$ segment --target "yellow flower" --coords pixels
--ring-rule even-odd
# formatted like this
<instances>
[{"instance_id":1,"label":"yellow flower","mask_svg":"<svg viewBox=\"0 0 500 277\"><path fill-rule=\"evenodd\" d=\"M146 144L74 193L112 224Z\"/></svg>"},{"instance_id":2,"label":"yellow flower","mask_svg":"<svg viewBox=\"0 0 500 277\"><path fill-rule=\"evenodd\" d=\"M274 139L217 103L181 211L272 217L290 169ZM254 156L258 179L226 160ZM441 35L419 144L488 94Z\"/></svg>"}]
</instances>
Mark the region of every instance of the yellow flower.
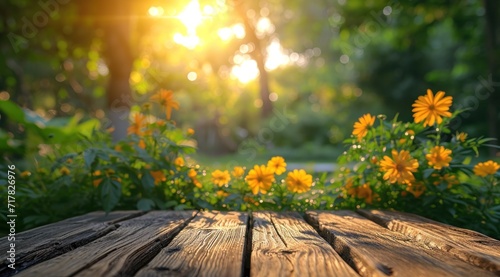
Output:
<instances>
[{"instance_id":1,"label":"yellow flower","mask_svg":"<svg viewBox=\"0 0 500 277\"><path fill-rule=\"evenodd\" d=\"M102 181L104 179L100 178L97 178L93 180L93 186L95 187L99 186L99 185ZM96 170L95 172L94 170L94 173L91 174L95 177L97 177L101 176L101 172L100 170Z\"/></svg>"},{"instance_id":2,"label":"yellow flower","mask_svg":"<svg viewBox=\"0 0 500 277\"><path fill-rule=\"evenodd\" d=\"M195 133L194 129L190 128L188 128L187 131L187 135L191 136L195 134Z\"/></svg>"},{"instance_id":3,"label":"yellow flower","mask_svg":"<svg viewBox=\"0 0 500 277\"><path fill-rule=\"evenodd\" d=\"M160 105L164 107L166 111L166 117L169 121L171 117L172 108L178 110L179 108L179 103L174 99L172 91L168 91L162 88L159 92L151 97L150 100L155 101L159 101Z\"/></svg>"},{"instance_id":4,"label":"yellow flower","mask_svg":"<svg viewBox=\"0 0 500 277\"><path fill-rule=\"evenodd\" d=\"M356 197L365 199L365 203L370 204L372 204L373 198L373 192L368 183L366 183L359 187L357 189Z\"/></svg>"},{"instance_id":5,"label":"yellow flower","mask_svg":"<svg viewBox=\"0 0 500 277\"><path fill-rule=\"evenodd\" d=\"M166 125L166 122L163 120L160 119L156 121L156 124L161 127Z\"/></svg>"},{"instance_id":6,"label":"yellow flower","mask_svg":"<svg viewBox=\"0 0 500 277\"><path fill-rule=\"evenodd\" d=\"M242 176L244 174L245 170L244 168L240 166L236 166L236 168L235 166L232 172L232 175L236 178L238 178Z\"/></svg>"},{"instance_id":7,"label":"yellow flower","mask_svg":"<svg viewBox=\"0 0 500 277\"><path fill-rule=\"evenodd\" d=\"M458 133L457 131L456 138L457 140L461 142L465 142L465 141L467 138L468 134L463 132Z\"/></svg>"},{"instance_id":8,"label":"yellow flower","mask_svg":"<svg viewBox=\"0 0 500 277\"><path fill-rule=\"evenodd\" d=\"M298 170L296 169L291 172L289 172L286 179L287 187L291 192L300 193L306 192L311 189L312 181L312 177L309 173L308 175L303 169Z\"/></svg>"},{"instance_id":9,"label":"yellow flower","mask_svg":"<svg viewBox=\"0 0 500 277\"><path fill-rule=\"evenodd\" d=\"M449 109L452 104L452 97L448 96L444 97L445 93L442 91L438 91L435 97L429 88L426 96L419 96L418 98L412 106L414 107L412 111L415 113L413 115L415 123L420 123L418 122L424 121L424 127L428 125L432 126L436 121L439 125L442 121L442 117L451 117L452 115L449 111Z\"/></svg>"},{"instance_id":10,"label":"yellow flower","mask_svg":"<svg viewBox=\"0 0 500 277\"><path fill-rule=\"evenodd\" d=\"M192 181L195 186L199 188L202 188L202 184L197 180L197 171L195 169L191 168L188 172L188 176Z\"/></svg>"},{"instance_id":11,"label":"yellow flower","mask_svg":"<svg viewBox=\"0 0 500 277\"><path fill-rule=\"evenodd\" d=\"M456 175L450 174L447 173L442 176L436 173L435 173L430 176L437 178L433 183L433 184L437 186L444 182L445 183L448 185L447 188L451 188L454 185L456 185L460 183L461 182L457 179Z\"/></svg>"},{"instance_id":12,"label":"yellow flower","mask_svg":"<svg viewBox=\"0 0 500 277\"><path fill-rule=\"evenodd\" d=\"M23 178L29 177L31 174L31 172L29 171L25 171L21 172L20 176Z\"/></svg>"},{"instance_id":13,"label":"yellow flower","mask_svg":"<svg viewBox=\"0 0 500 277\"><path fill-rule=\"evenodd\" d=\"M392 150L392 159L386 155L380 163L381 172L382 171L386 172L383 177L384 180L389 180L390 183L398 182L400 184L408 183L414 180L414 177L412 172L416 172L419 165L417 160L412 158L409 152L405 150L399 151L399 154L397 150Z\"/></svg>"},{"instance_id":14,"label":"yellow flower","mask_svg":"<svg viewBox=\"0 0 500 277\"><path fill-rule=\"evenodd\" d=\"M70 170L66 167L64 166L58 171L63 175L68 175L70 174Z\"/></svg>"},{"instance_id":15,"label":"yellow flower","mask_svg":"<svg viewBox=\"0 0 500 277\"><path fill-rule=\"evenodd\" d=\"M161 182L163 182L167 180L167 179L164 173L160 170L155 170L157 171L150 171L151 176L154 178L154 184L157 185Z\"/></svg>"},{"instance_id":16,"label":"yellow flower","mask_svg":"<svg viewBox=\"0 0 500 277\"><path fill-rule=\"evenodd\" d=\"M226 185L231 180L229 172L227 170L223 171L219 170L215 170L211 175L212 175L212 182L220 187Z\"/></svg>"},{"instance_id":17,"label":"yellow flower","mask_svg":"<svg viewBox=\"0 0 500 277\"><path fill-rule=\"evenodd\" d=\"M424 184L420 182L417 183L412 184L408 184L406 190L414 195L415 198L418 198L425 192L426 188Z\"/></svg>"},{"instance_id":18,"label":"yellow flower","mask_svg":"<svg viewBox=\"0 0 500 277\"><path fill-rule=\"evenodd\" d=\"M491 160L488 161L483 163L478 163L473 169L475 175L483 177L494 174L500 169L500 165L497 163Z\"/></svg>"},{"instance_id":19,"label":"yellow flower","mask_svg":"<svg viewBox=\"0 0 500 277\"><path fill-rule=\"evenodd\" d=\"M146 147L146 145L143 139L142 138L139 142L138 146L143 149L147 148Z\"/></svg>"},{"instance_id":20,"label":"yellow flower","mask_svg":"<svg viewBox=\"0 0 500 277\"><path fill-rule=\"evenodd\" d=\"M201 189L202 187L201 181L200 183L199 181L195 179L194 181L193 179L193 184L197 187Z\"/></svg>"},{"instance_id":21,"label":"yellow flower","mask_svg":"<svg viewBox=\"0 0 500 277\"><path fill-rule=\"evenodd\" d=\"M230 194L222 190L218 190L216 193L217 197L224 198L222 197L226 197Z\"/></svg>"},{"instance_id":22,"label":"yellow flower","mask_svg":"<svg viewBox=\"0 0 500 277\"><path fill-rule=\"evenodd\" d=\"M352 178L348 178L344 187L344 191L347 195L352 196L356 196L357 194L357 188L355 187L353 187L353 180Z\"/></svg>"},{"instance_id":23,"label":"yellow flower","mask_svg":"<svg viewBox=\"0 0 500 277\"><path fill-rule=\"evenodd\" d=\"M244 202L255 205L255 206L259 206L259 202L255 200L251 197L247 196L246 195L243 199Z\"/></svg>"},{"instance_id":24,"label":"yellow flower","mask_svg":"<svg viewBox=\"0 0 500 277\"><path fill-rule=\"evenodd\" d=\"M284 158L280 157L281 156L277 156L272 158L268 162L267 167L271 169L276 175L280 175L284 172L286 171L286 167L287 165L285 162Z\"/></svg>"},{"instance_id":25,"label":"yellow flower","mask_svg":"<svg viewBox=\"0 0 500 277\"><path fill-rule=\"evenodd\" d=\"M195 179L197 175L197 171L195 169L191 168L188 172L188 177L193 180Z\"/></svg>"},{"instance_id":26,"label":"yellow flower","mask_svg":"<svg viewBox=\"0 0 500 277\"><path fill-rule=\"evenodd\" d=\"M143 114L139 113L135 113L133 117L133 121L131 125L128 127L127 131L129 135L131 134L135 134L139 136L143 135L143 131L142 130L145 125L144 126L144 121L146 117Z\"/></svg>"},{"instance_id":27,"label":"yellow flower","mask_svg":"<svg viewBox=\"0 0 500 277\"><path fill-rule=\"evenodd\" d=\"M183 158L179 156L180 157L178 157L174 160L174 164L178 167L183 167L185 164L185 162Z\"/></svg>"},{"instance_id":28,"label":"yellow flower","mask_svg":"<svg viewBox=\"0 0 500 277\"><path fill-rule=\"evenodd\" d=\"M352 134L357 136L358 141L362 141L361 140L367 133L369 129L373 125L375 121L375 117L368 113L369 114L365 114L357 120L359 121L355 123L353 127L354 129L352 133Z\"/></svg>"},{"instance_id":29,"label":"yellow flower","mask_svg":"<svg viewBox=\"0 0 500 277\"><path fill-rule=\"evenodd\" d=\"M443 168L444 167L449 167L449 162L453 159L449 156L451 155L452 151L448 149L446 149L442 146L436 146L431 149L430 153L426 154L426 158L428 162L429 166L433 166L433 168L439 170Z\"/></svg>"},{"instance_id":30,"label":"yellow flower","mask_svg":"<svg viewBox=\"0 0 500 277\"><path fill-rule=\"evenodd\" d=\"M253 194L258 194L260 190L260 192L264 194L270 189L272 184L275 180L274 175L272 169L268 168L264 165L255 165L253 169L250 170L245 179L251 189Z\"/></svg>"},{"instance_id":31,"label":"yellow flower","mask_svg":"<svg viewBox=\"0 0 500 277\"><path fill-rule=\"evenodd\" d=\"M115 151L120 152L122 151L122 146L121 145L117 145L114 147Z\"/></svg>"}]
</instances>

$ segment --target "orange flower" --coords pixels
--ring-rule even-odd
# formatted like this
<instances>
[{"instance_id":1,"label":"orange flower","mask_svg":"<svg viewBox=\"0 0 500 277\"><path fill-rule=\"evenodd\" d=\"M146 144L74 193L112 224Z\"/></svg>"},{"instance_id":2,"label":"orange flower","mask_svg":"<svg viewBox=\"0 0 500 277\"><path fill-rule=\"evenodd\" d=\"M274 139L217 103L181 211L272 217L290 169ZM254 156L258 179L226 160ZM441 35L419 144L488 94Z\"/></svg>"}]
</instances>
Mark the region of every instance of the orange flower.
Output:
<instances>
[{"instance_id":1,"label":"orange flower","mask_svg":"<svg viewBox=\"0 0 500 277\"><path fill-rule=\"evenodd\" d=\"M197 175L197 171L195 169L191 168L188 172L188 177L193 180L194 179L195 179Z\"/></svg>"},{"instance_id":2,"label":"orange flower","mask_svg":"<svg viewBox=\"0 0 500 277\"><path fill-rule=\"evenodd\" d=\"M25 171L21 172L20 176L23 178L29 177L31 174L31 172L29 171Z\"/></svg>"},{"instance_id":3,"label":"orange flower","mask_svg":"<svg viewBox=\"0 0 500 277\"><path fill-rule=\"evenodd\" d=\"M461 142L465 142L465 141L467 138L468 134L463 132L457 132L456 137L457 140Z\"/></svg>"},{"instance_id":4,"label":"orange flower","mask_svg":"<svg viewBox=\"0 0 500 277\"><path fill-rule=\"evenodd\" d=\"M191 168L188 172L188 176L192 181L195 186L199 188L202 188L202 184L197 180L197 171L195 169Z\"/></svg>"},{"instance_id":5,"label":"orange flower","mask_svg":"<svg viewBox=\"0 0 500 277\"><path fill-rule=\"evenodd\" d=\"M185 162L183 158L179 156L180 157L178 157L174 160L174 164L178 167L183 167L185 164Z\"/></svg>"},{"instance_id":6,"label":"orange flower","mask_svg":"<svg viewBox=\"0 0 500 277\"><path fill-rule=\"evenodd\" d=\"M367 134L370 127L374 125L375 117L370 115L371 114L365 114L357 120L359 121L355 123L353 127L354 129L352 133L352 134L357 136L358 141L362 141L360 140Z\"/></svg>"},{"instance_id":7,"label":"orange flower","mask_svg":"<svg viewBox=\"0 0 500 277\"><path fill-rule=\"evenodd\" d=\"M104 179L100 178L97 178L93 180L93 186L95 187L99 186L99 185L102 181ZM96 170L92 175L95 177L97 177L101 176L101 172L100 170Z\"/></svg>"},{"instance_id":8,"label":"orange flower","mask_svg":"<svg viewBox=\"0 0 500 277\"><path fill-rule=\"evenodd\" d=\"M227 170L223 171L219 170L215 170L211 175L212 175L212 182L220 187L225 185L228 184L231 179L230 176L229 172Z\"/></svg>"},{"instance_id":9,"label":"orange flower","mask_svg":"<svg viewBox=\"0 0 500 277\"><path fill-rule=\"evenodd\" d=\"M191 136L195 134L195 133L194 129L190 128L188 128L187 131L187 135Z\"/></svg>"},{"instance_id":10,"label":"orange flower","mask_svg":"<svg viewBox=\"0 0 500 277\"><path fill-rule=\"evenodd\" d=\"M406 190L414 195L415 198L418 198L425 192L426 188L424 184L420 182L416 183L412 183L407 186Z\"/></svg>"},{"instance_id":11,"label":"orange flower","mask_svg":"<svg viewBox=\"0 0 500 277\"><path fill-rule=\"evenodd\" d=\"M445 92L439 90L435 96L429 88L427 91L427 95L423 96L419 96L418 98L412 106L414 107L412 111L415 113L413 115L415 123L420 123L418 122L424 121L424 126L432 126L436 121L439 125L442 121L442 117L451 117L452 115L449 111L449 109L452 104L452 97L448 96L444 97Z\"/></svg>"},{"instance_id":12,"label":"orange flower","mask_svg":"<svg viewBox=\"0 0 500 277\"><path fill-rule=\"evenodd\" d=\"M280 175L284 172L286 171L286 167L287 165L282 157L278 156L271 158L268 162L267 167L273 171L276 175Z\"/></svg>"},{"instance_id":13,"label":"orange flower","mask_svg":"<svg viewBox=\"0 0 500 277\"><path fill-rule=\"evenodd\" d=\"M139 136L143 135L143 131L142 130L145 125L144 122L146 118L145 115L144 115L140 113L135 113L133 116L133 120L132 124L128 127L127 131L129 135L131 134L135 134Z\"/></svg>"},{"instance_id":14,"label":"orange flower","mask_svg":"<svg viewBox=\"0 0 500 277\"><path fill-rule=\"evenodd\" d=\"M443 168L444 167L448 167L449 163L452 159L450 156L452 152L451 150L447 149L446 149L442 146L436 146L431 149L430 153L426 154L426 156L425 156L428 161L429 166L433 166L433 168L439 170Z\"/></svg>"},{"instance_id":15,"label":"orange flower","mask_svg":"<svg viewBox=\"0 0 500 277\"><path fill-rule=\"evenodd\" d=\"M356 196L359 198L365 199L365 203L370 204L372 204L373 198L373 192L368 183L366 183L359 187L358 186L357 191Z\"/></svg>"},{"instance_id":16,"label":"orange flower","mask_svg":"<svg viewBox=\"0 0 500 277\"><path fill-rule=\"evenodd\" d=\"M154 178L154 184L157 185L161 182L163 182L167 180L167 179L165 175L162 170L158 170L154 171L150 171L151 176Z\"/></svg>"},{"instance_id":17,"label":"orange flower","mask_svg":"<svg viewBox=\"0 0 500 277\"><path fill-rule=\"evenodd\" d=\"M473 169L475 175L479 176L484 177L488 175L492 175L496 173L500 168L500 165L497 163L491 160L488 161L483 163L478 163Z\"/></svg>"},{"instance_id":18,"label":"orange flower","mask_svg":"<svg viewBox=\"0 0 500 277\"><path fill-rule=\"evenodd\" d=\"M399 154L397 150L392 150L392 155L393 159L385 155L383 159L380 163L380 169L385 172L383 179L388 180L391 184L396 182L400 184L409 183L415 179L412 172L416 172L419 166L417 160L412 158L409 152L405 150L400 151Z\"/></svg>"},{"instance_id":19,"label":"orange flower","mask_svg":"<svg viewBox=\"0 0 500 277\"><path fill-rule=\"evenodd\" d=\"M70 174L70 170L66 167L64 166L58 171L63 175L68 175Z\"/></svg>"},{"instance_id":20,"label":"orange flower","mask_svg":"<svg viewBox=\"0 0 500 277\"><path fill-rule=\"evenodd\" d=\"M348 178L346 181L346 183L343 189L346 194L350 196L356 196L357 194L357 188L353 187L353 180L352 178Z\"/></svg>"},{"instance_id":21,"label":"orange flower","mask_svg":"<svg viewBox=\"0 0 500 277\"><path fill-rule=\"evenodd\" d=\"M238 178L242 176L245 172L245 169L244 168L240 166L236 166L236 168L235 166L232 172L232 175L236 178Z\"/></svg>"},{"instance_id":22,"label":"orange flower","mask_svg":"<svg viewBox=\"0 0 500 277\"><path fill-rule=\"evenodd\" d=\"M253 169L250 170L245 179L251 189L253 194L258 194L260 190L260 192L265 194L270 190L272 184L275 180L273 171L264 165L259 166L255 165Z\"/></svg>"},{"instance_id":23,"label":"orange flower","mask_svg":"<svg viewBox=\"0 0 500 277\"><path fill-rule=\"evenodd\" d=\"M216 193L217 197L221 198L226 197L230 194L222 190L218 190Z\"/></svg>"},{"instance_id":24,"label":"orange flower","mask_svg":"<svg viewBox=\"0 0 500 277\"><path fill-rule=\"evenodd\" d=\"M139 142L138 146L143 149L147 148L146 147L146 145L143 139L142 138Z\"/></svg>"},{"instance_id":25,"label":"orange flower","mask_svg":"<svg viewBox=\"0 0 500 277\"><path fill-rule=\"evenodd\" d=\"M166 122L163 120L160 119L156 121L156 124L161 127L166 125Z\"/></svg>"},{"instance_id":26,"label":"orange flower","mask_svg":"<svg viewBox=\"0 0 500 277\"><path fill-rule=\"evenodd\" d=\"M308 174L302 169L298 170L296 169L291 172L289 172L287 177L286 179L287 187L291 192L300 193L306 192L311 189L312 183L312 175Z\"/></svg>"},{"instance_id":27,"label":"orange flower","mask_svg":"<svg viewBox=\"0 0 500 277\"><path fill-rule=\"evenodd\" d=\"M172 108L178 110L179 108L179 103L174 99L172 91L168 91L162 88L159 92L151 97L150 100L159 102L161 106L165 108L166 113L166 117L169 121L171 117Z\"/></svg>"}]
</instances>

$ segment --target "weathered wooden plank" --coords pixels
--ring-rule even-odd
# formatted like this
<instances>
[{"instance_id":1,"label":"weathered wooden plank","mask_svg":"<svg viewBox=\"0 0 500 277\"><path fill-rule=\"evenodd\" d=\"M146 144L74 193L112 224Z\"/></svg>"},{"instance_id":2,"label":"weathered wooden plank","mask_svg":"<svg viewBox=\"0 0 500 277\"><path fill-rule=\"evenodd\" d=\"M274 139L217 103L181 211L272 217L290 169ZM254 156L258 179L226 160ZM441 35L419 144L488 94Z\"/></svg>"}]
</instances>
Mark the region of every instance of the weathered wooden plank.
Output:
<instances>
[{"instance_id":1,"label":"weathered wooden plank","mask_svg":"<svg viewBox=\"0 0 500 277\"><path fill-rule=\"evenodd\" d=\"M348 263L356 269L361 276L496 276L493 272L484 270L447 255L441 255L441 251L416 246L404 235L384 228L352 211L335 211L333 212L306 212L308 221L319 229L322 236L326 238Z\"/></svg>"},{"instance_id":2,"label":"weathered wooden plank","mask_svg":"<svg viewBox=\"0 0 500 277\"><path fill-rule=\"evenodd\" d=\"M250 272L251 276L296 276L300 277L305 276L359 276L311 226L305 222L298 213L253 212L251 265Z\"/></svg>"},{"instance_id":3,"label":"weathered wooden plank","mask_svg":"<svg viewBox=\"0 0 500 277\"><path fill-rule=\"evenodd\" d=\"M390 211L366 210L359 210L358 213L393 231L401 233L413 239L413 243L423 244L431 248L438 249L453 256L463 260L469 263L496 273L500 275L500 241L494 239L474 231L455 227L441 223L412 214Z\"/></svg>"},{"instance_id":4,"label":"weathered wooden plank","mask_svg":"<svg viewBox=\"0 0 500 277\"><path fill-rule=\"evenodd\" d=\"M142 269L135 276L214 276L218 277L231 276L241 276L243 271L243 262L248 215L244 213L234 212L205 212L199 214L175 237L173 241Z\"/></svg>"},{"instance_id":5,"label":"weathered wooden plank","mask_svg":"<svg viewBox=\"0 0 500 277\"><path fill-rule=\"evenodd\" d=\"M179 212L171 211L153 211L145 215L120 223L117 229L102 237L72 251L31 267L21 272L18 276L131 276L143 265L157 254L180 230L196 213L192 211Z\"/></svg>"},{"instance_id":6,"label":"weathered wooden plank","mask_svg":"<svg viewBox=\"0 0 500 277\"><path fill-rule=\"evenodd\" d=\"M36 228L17 234L15 238L16 259L15 270L7 267L8 263L6 254L10 243L5 237L0 239L1 243L0 248L2 263L0 266L0 276L10 276L18 271L35 264L65 253L96 239L116 229L115 223L145 214L144 212L136 211L116 211L107 215L103 212L94 212Z\"/></svg>"}]
</instances>

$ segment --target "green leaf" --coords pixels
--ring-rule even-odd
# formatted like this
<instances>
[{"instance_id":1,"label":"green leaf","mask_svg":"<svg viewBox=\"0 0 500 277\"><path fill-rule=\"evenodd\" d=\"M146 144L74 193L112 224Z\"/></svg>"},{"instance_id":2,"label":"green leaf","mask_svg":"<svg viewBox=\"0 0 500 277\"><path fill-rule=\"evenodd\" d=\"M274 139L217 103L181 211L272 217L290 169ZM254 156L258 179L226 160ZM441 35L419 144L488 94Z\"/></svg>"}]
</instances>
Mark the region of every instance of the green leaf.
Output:
<instances>
[{"instance_id":1,"label":"green leaf","mask_svg":"<svg viewBox=\"0 0 500 277\"><path fill-rule=\"evenodd\" d=\"M22 124L26 123L25 114L22 108L21 108L13 102L11 101L2 101L4 100L0 101L0 110L2 110L6 115L9 119L16 123L20 123Z\"/></svg>"},{"instance_id":2,"label":"green leaf","mask_svg":"<svg viewBox=\"0 0 500 277\"><path fill-rule=\"evenodd\" d=\"M155 184L154 183L154 179L150 173L149 171L142 175L141 181L143 188L147 191L151 191L153 187L154 189Z\"/></svg>"},{"instance_id":3,"label":"green leaf","mask_svg":"<svg viewBox=\"0 0 500 277\"><path fill-rule=\"evenodd\" d=\"M146 211L152 210L155 205L155 202L153 200L144 198L144 199L139 200L137 204L137 207L139 210Z\"/></svg>"},{"instance_id":4,"label":"green leaf","mask_svg":"<svg viewBox=\"0 0 500 277\"><path fill-rule=\"evenodd\" d=\"M121 196L121 185L118 181L109 179L110 178L104 178L104 179L101 185L101 199L103 203L103 208L107 214L108 213L118 204L118 203Z\"/></svg>"},{"instance_id":5,"label":"green leaf","mask_svg":"<svg viewBox=\"0 0 500 277\"><path fill-rule=\"evenodd\" d=\"M167 201L165 204L165 206L167 209L173 207L177 205L177 201L173 200L169 200L171 201Z\"/></svg>"},{"instance_id":6,"label":"green leaf","mask_svg":"<svg viewBox=\"0 0 500 277\"><path fill-rule=\"evenodd\" d=\"M94 149L88 149L84 151L83 154L86 167L89 169L91 168L93 163L94 163L96 157L96 153Z\"/></svg>"},{"instance_id":7,"label":"green leaf","mask_svg":"<svg viewBox=\"0 0 500 277\"><path fill-rule=\"evenodd\" d=\"M424 179L428 179L434 171L434 169L432 168L428 168L430 169L425 169L423 172L423 177Z\"/></svg>"}]
</instances>

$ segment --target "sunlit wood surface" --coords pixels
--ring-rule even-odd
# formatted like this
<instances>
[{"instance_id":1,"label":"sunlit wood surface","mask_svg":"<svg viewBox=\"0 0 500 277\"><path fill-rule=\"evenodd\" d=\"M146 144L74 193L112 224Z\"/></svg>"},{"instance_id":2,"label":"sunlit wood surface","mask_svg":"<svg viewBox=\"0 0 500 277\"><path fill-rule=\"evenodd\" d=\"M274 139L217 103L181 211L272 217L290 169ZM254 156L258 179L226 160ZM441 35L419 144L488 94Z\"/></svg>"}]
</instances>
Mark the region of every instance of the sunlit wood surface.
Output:
<instances>
[{"instance_id":1,"label":"sunlit wood surface","mask_svg":"<svg viewBox=\"0 0 500 277\"><path fill-rule=\"evenodd\" d=\"M2 264L0 270L0 276L217 276L463 276L500 276L500 242L476 232L446 225L414 215L390 211L360 210L356 211L311 211L302 215L294 212L256 212L252 213L232 212L162 211L143 212L139 211L117 211L106 215L102 212L95 212L34 229L18 234L16 238L16 271L7 267L8 242L6 238L1 239Z\"/></svg>"}]
</instances>

